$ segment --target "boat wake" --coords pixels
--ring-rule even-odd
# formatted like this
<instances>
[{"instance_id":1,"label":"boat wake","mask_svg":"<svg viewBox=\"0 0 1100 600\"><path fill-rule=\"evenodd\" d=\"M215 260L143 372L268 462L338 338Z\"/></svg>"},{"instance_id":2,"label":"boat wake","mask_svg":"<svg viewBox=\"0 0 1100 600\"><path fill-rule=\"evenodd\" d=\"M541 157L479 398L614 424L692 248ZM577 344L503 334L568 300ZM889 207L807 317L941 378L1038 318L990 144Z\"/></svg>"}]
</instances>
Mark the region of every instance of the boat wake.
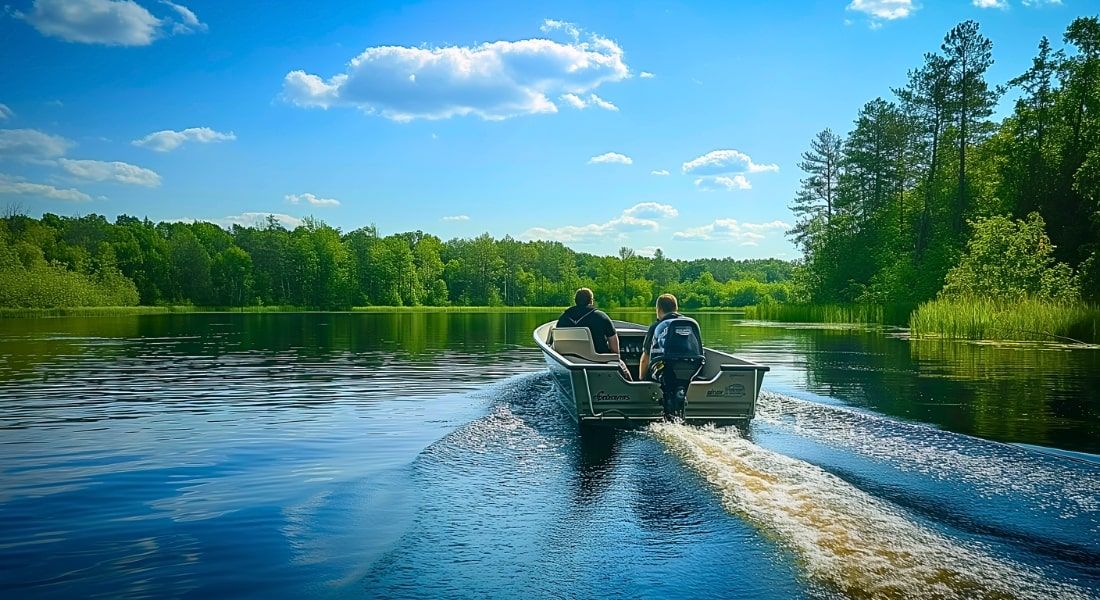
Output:
<instances>
[{"instance_id":1,"label":"boat wake","mask_svg":"<svg viewBox=\"0 0 1100 600\"><path fill-rule=\"evenodd\" d=\"M792 550L810 578L844 596L854 598L1024 598L1088 597L1086 590L1048 580L1038 569L995 557L978 545L963 545L913 520L897 507L871 495L815 465L763 448L746 439L735 429L698 428L664 423L651 426L649 431L709 483L720 497L724 506Z\"/></svg>"}]
</instances>

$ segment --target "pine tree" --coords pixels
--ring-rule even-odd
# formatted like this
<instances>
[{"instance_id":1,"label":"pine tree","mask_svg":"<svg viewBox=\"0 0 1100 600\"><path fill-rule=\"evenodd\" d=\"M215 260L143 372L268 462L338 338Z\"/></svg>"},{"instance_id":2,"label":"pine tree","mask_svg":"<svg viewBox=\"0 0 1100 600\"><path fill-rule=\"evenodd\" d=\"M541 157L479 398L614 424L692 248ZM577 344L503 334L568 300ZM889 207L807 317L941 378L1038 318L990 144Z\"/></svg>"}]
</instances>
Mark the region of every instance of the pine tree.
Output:
<instances>
[{"instance_id":1,"label":"pine tree","mask_svg":"<svg viewBox=\"0 0 1100 600\"><path fill-rule=\"evenodd\" d=\"M828 225L835 213L841 166L843 160L842 139L829 128L818 133L811 141L810 149L802 154L802 159L798 166L808 175L801 180L801 186L790 208L798 220L794 228L786 233L798 244L808 249L816 231Z\"/></svg>"},{"instance_id":2,"label":"pine tree","mask_svg":"<svg viewBox=\"0 0 1100 600\"><path fill-rule=\"evenodd\" d=\"M968 147L980 141L989 131L987 118L991 115L998 96L997 91L989 87L984 77L987 70L993 63L991 41L980 33L977 21L966 21L956 26L947 34L941 47L947 60L948 68L952 117L957 130L956 141L958 153L958 191L953 213L953 227L956 234L961 233L970 204L966 176L966 160Z\"/></svg>"}]
</instances>

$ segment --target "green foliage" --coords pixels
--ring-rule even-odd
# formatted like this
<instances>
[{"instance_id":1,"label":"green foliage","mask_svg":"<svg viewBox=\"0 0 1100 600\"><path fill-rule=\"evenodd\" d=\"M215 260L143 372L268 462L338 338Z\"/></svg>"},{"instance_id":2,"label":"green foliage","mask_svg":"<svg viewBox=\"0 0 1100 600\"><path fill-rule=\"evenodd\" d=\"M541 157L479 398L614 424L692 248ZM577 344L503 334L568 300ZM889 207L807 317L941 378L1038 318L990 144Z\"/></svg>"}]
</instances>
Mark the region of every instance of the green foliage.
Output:
<instances>
[{"instance_id":1,"label":"green foliage","mask_svg":"<svg viewBox=\"0 0 1100 600\"><path fill-rule=\"evenodd\" d=\"M959 24L946 35L938 53L926 54L922 65L909 73L907 85L894 91L897 102L880 98L867 103L858 114L852 131L840 141L827 130L814 137L800 167L807 173L791 206L799 220L788 234L804 251L804 259L792 288L800 299L820 303L918 303L937 296L992 295L999 298L1100 299L1100 149L1100 19L1076 18L1065 31L1066 49L1056 50L1043 38L1031 67L1008 84L1021 90L1013 114L999 124L988 120L1001 89L984 80L993 61L992 46L972 20ZM830 164L840 164L833 187Z\"/></svg>"},{"instance_id":2,"label":"green foliage","mask_svg":"<svg viewBox=\"0 0 1100 600\"><path fill-rule=\"evenodd\" d=\"M999 215L971 222L973 234L958 265L948 273L941 295L947 298L975 297L998 301L1013 301L1028 298L1051 301L1072 301L1078 298L1078 287L1073 272L1067 265L1057 262L1053 255L1054 249L1045 231L1045 223L1038 213L1033 213L1025 220L1013 220Z\"/></svg>"},{"instance_id":3,"label":"green foliage","mask_svg":"<svg viewBox=\"0 0 1100 600\"><path fill-rule=\"evenodd\" d=\"M574 290L584 284L594 289L600 306L650 306L657 294L670 291L683 297L689 307L739 306L760 302L783 302L794 295L789 281L794 265L780 260L703 259L691 261L669 260L658 250L652 258L640 256L628 247L608 257L577 253L557 242L521 242L508 237L497 240L486 234L472 239L443 240L419 231L381 237L372 225L346 234L313 218L289 231L272 218L259 227L235 227L228 231L210 223L154 223L123 215L112 224L99 215L74 218L46 214L39 220L18 216L0 219L0 269L6 285L0 293L0 306L33 308L146 304L208 306L314 307L331 310L360 306L560 306L572 304Z\"/></svg>"}]
</instances>

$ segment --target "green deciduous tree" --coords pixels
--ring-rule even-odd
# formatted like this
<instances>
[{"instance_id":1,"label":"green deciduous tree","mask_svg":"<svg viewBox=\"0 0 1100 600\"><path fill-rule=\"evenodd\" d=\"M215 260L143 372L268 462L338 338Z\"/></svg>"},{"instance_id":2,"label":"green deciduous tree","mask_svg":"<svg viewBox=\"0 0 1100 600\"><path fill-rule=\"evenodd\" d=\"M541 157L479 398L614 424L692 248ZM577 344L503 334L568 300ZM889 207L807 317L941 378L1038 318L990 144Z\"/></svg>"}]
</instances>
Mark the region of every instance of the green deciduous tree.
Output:
<instances>
[{"instance_id":1,"label":"green deciduous tree","mask_svg":"<svg viewBox=\"0 0 1100 600\"><path fill-rule=\"evenodd\" d=\"M1077 282L1069 265L1055 261L1053 246L1045 231L1045 224L1039 213L1032 213L1024 220L1013 220L1003 216L997 216L971 221L973 233L957 266L948 273L942 295L946 297L978 297L997 300L1018 300L1024 298L1033 298L1045 300L1075 300L1078 296Z\"/></svg>"}]
</instances>

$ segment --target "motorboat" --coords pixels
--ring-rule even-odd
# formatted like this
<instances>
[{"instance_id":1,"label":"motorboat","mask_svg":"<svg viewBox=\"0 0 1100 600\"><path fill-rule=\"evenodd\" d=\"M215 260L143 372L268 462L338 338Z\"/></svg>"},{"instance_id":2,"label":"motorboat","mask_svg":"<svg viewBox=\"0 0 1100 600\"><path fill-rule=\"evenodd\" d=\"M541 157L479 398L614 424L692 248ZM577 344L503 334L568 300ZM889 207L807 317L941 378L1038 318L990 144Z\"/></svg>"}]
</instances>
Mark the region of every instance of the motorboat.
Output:
<instances>
[{"instance_id":1,"label":"motorboat","mask_svg":"<svg viewBox=\"0 0 1100 600\"><path fill-rule=\"evenodd\" d=\"M709 348L703 348L698 365L691 365L681 380L668 385L639 376L638 369L647 327L639 324L615 320L614 324L619 338L620 354L602 354L596 352L589 329L585 327L556 327L556 322L547 322L534 330L534 340L544 354L547 365L560 392L558 396L566 411L582 426L595 424L616 425L642 424L674 417L693 423L713 422L722 424L748 421L754 417L756 404L764 375L770 368ZM620 358L625 364L631 378L625 376L620 366Z\"/></svg>"}]
</instances>

